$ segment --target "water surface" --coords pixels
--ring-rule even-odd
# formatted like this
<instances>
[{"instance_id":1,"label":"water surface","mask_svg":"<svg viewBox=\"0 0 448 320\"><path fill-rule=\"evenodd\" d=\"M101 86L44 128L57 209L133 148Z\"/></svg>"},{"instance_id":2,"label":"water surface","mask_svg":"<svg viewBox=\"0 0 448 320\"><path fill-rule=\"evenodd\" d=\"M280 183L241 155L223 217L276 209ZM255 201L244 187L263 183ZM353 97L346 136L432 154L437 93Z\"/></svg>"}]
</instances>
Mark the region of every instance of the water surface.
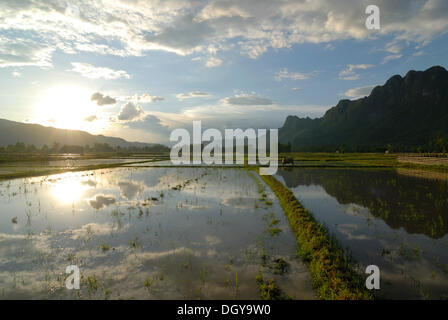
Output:
<instances>
[{"instance_id":1,"label":"water surface","mask_svg":"<svg viewBox=\"0 0 448 320\"><path fill-rule=\"evenodd\" d=\"M18 298L83 299L183 299L257 299L261 296L255 279L261 270L265 279L274 278L285 294L298 299L314 299L307 269L296 255L296 241L272 192L246 170L207 168L117 168L5 181L0 183L0 296L4 299ZM65 289L65 267L72 264L80 267L82 278L80 291L72 291ZM278 261L284 261L285 268L278 268ZM266 193L266 200L260 200L260 193Z\"/></svg>"},{"instance_id":2,"label":"water surface","mask_svg":"<svg viewBox=\"0 0 448 320\"><path fill-rule=\"evenodd\" d=\"M289 170L279 170L278 176L306 208L312 212L318 220L326 225L332 233L360 264L360 270L371 264L377 265L381 271L381 288L377 293L380 298L444 299L448 298L448 181L444 179L427 179L409 174L399 174L395 170L359 169L313 169L296 168Z\"/></svg>"}]
</instances>

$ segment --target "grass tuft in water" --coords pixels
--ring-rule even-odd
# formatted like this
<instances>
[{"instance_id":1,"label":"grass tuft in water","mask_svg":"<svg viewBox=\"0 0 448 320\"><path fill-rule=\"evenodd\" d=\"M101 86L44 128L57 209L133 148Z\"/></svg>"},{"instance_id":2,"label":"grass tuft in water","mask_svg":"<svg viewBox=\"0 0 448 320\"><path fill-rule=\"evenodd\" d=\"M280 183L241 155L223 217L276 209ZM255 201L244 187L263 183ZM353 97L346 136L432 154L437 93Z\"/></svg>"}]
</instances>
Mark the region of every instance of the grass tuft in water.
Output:
<instances>
[{"instance_id":1,"label":"grass tuft in water","mask_svg":"<svg viewBox=\"0 0 448 320\"><path fill-rule=\"evenodd\" d=\"M291 297L288 296L284 294L280 288L279 288L274 279L271 278L266 280L263 279L263 275L261 271L260 271L258 275L256 277L256 281L259 287L260 294L260 298L264 300L291 300Z\"/></svg>"}]
</instances>

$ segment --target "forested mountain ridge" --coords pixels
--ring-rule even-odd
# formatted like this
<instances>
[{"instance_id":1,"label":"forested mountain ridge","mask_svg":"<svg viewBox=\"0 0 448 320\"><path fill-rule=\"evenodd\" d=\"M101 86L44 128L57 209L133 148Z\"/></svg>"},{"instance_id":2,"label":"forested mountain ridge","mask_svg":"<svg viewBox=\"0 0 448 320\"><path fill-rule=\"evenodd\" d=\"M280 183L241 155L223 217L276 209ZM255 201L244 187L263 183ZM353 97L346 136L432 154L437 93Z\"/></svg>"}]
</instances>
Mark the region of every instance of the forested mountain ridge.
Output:
<instances>
[{"instance_id":1,"label":"forested mountain ridge","mask_svg":"<svg viewBox=\"0 0 448 320\"><path fill-rule=\"evenodd\" d=\"M389 149L393 151L415 151L444 152L448 151L448 72L444 67L436 66L424 71L409 71L404 78L399 75L392 76L383 86L376 86L369 96L356 100L342 100L334 107L328 110L322 118L313 119L288 116L283 127L279 131L279 138L282 143L291 143L293 151L333 151L337 150L354 151L379 151Z\"/></svg>"}]
</instances>

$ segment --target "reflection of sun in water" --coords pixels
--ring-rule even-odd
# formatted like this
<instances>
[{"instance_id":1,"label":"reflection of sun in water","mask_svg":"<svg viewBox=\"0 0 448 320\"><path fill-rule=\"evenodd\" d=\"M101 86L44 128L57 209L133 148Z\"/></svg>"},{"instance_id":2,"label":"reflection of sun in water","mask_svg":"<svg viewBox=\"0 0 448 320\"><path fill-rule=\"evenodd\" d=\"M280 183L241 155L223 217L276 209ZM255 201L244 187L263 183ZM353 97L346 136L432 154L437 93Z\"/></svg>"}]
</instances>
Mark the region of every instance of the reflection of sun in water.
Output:
<instances>
[{"instance_id":1,"label":"reflection of sun in water","mask_svg":"<svg viewBox=\"0 0 448 320\"><path fill-rule=\"evenodd\" d=\"M81 198L86 190L89 188L87 185L81 183L81 181L75 177L66 177L51 184L51 189L50 194L61 203L71 203L75 202Z\"/></svg>"}]
</instances>

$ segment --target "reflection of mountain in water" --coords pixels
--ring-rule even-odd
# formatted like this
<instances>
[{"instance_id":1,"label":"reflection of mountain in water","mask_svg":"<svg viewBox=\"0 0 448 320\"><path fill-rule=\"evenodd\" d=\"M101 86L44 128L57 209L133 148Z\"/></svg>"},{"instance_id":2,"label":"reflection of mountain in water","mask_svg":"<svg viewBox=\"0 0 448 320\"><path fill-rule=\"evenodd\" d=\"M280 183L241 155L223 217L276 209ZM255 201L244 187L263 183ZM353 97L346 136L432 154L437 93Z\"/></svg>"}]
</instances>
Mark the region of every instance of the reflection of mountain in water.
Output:
<instances>
[{"instance_id":1,"label":"reflection of mountain in water","mask_svg":"<svg viewBox=\"0 0 448 320\"><path fill-rule=\"evenodd\" d=\"M290 171L278 170L288 188L294 188L300 185L321 185L328 194L336 198L339 203L344 204L354 203L368 208L373 216L383 219L391 227L395 229L402 227L409 233L415 233L424 234L433 238L440 238L448 233L448 183L444 181L433 181L407 176L402 176L391 170L360 170L338 169L295 169Z\"/></svg>"}]
</instances>

